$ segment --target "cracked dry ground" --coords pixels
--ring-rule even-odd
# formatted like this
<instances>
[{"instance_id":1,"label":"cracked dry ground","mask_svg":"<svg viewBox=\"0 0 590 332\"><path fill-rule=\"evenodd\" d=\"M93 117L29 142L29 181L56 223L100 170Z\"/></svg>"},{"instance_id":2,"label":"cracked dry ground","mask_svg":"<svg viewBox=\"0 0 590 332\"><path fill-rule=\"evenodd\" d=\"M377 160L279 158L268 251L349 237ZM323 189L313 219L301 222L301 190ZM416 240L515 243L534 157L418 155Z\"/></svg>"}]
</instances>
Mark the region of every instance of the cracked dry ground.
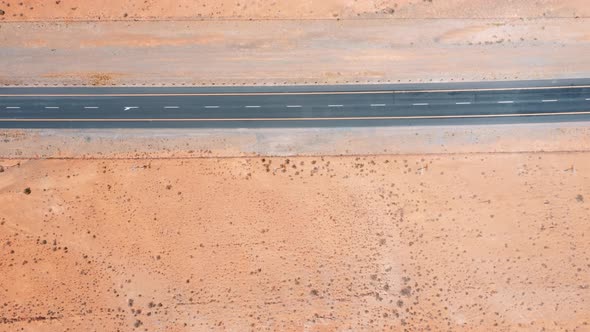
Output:
<instances>
[{"instance_id":1,"label":"cracked dry ground","mask_svg":"<svg viewBox=\"0 0 590 332\"><path fill-rule=\"evenodd\" d=\"M319 331L342 330L555 330L588 331L590 319L590 259L588 254L590 230L590 153L470 154L414 156L119 160L0 160L0 296L0 331L89 331L300 330Z\"/></svg>"}]
</instances>

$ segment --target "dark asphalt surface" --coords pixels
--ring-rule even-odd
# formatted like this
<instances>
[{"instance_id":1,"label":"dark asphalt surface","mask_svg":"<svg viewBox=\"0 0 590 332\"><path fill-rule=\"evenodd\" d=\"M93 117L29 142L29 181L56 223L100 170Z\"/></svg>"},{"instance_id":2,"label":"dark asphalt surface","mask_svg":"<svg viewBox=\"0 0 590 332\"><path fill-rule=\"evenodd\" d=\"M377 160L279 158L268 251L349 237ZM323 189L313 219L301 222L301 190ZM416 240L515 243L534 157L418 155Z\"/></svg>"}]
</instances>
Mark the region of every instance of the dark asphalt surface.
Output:
<instances>
[{"instance_id":1,"label":"dark asphalt surface","mask_svg":"<svg viewBox=\"0 0 590 332\"><path fill-rule=\"evenodd\" d=\"M210 88L0 88L0 128L156 128L195 127L199 128L306 127L413 125L446 125L578 121L590 121L590 79L585 80L496 82L445 84L329 86Z\"/></svg>"}]
</instances>

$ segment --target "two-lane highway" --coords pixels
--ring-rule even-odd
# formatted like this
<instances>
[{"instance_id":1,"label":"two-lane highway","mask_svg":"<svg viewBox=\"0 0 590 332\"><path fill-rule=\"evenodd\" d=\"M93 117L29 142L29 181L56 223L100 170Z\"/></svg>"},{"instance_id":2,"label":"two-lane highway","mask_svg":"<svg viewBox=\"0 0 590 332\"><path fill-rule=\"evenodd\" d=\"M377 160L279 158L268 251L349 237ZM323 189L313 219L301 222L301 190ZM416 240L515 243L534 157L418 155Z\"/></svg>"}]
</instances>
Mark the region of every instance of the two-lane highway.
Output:
<instances>
[{"instance_id":1,"label":"two-lane highway","mask_svg":"<svg viewBox=\"0 0 590 332\"><path fill-rule=\"evenodd\" d=\"M590 121L590 80L570 81L537 81L478 83L471 87L467 84L436 84L403 86L395 85L258 88L19 88L0 88L0 127L7 128L174 127L315 127L329 126L450 124L567 121Z\"/></svg>"}]
</instances>

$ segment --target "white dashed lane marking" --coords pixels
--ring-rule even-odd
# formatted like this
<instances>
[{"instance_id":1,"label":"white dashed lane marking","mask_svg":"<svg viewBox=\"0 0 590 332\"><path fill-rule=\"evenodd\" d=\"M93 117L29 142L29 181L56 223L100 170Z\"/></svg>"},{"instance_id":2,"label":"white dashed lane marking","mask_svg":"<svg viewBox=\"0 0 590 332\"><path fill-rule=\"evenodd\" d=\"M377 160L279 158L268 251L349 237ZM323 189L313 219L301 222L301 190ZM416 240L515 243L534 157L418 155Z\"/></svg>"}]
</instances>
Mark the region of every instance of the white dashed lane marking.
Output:
<instances>
[{"instance_id":1,"label":"white dashed lane marking","mask_svg":"<svg viewBox=\"0 0 590 332\"><path fill-rule=\"evenodd\" d=\"M75 122L176 122L180 121L195 122L216 122L257 121L312 121L355 120L393 120L416 119L449 119L472 118L492 118L515 117L521 117L544 116L542 117L573 115L573 116L586 115L590 115L590 111L582 111L580 112L564 112L542 113L508 114L459 115L445 115L423 116L386 116L330 117L301 117L279 118L160 118L156 119L152 118L69 118L65 119L37 118L16 119L12 118L1 119L1 122L60 122L64 121Z\"/></svg>"},{"instance_id":2,"label":"white dashed lane marking","mask_svg":"<svg viewBox=\"0 0 590 332\"><path fill-rule=\"evenodd\" d=\"M512 104L516 102L512 100L500 100L495 103L502 104ZM540 101L543 103L558 102L560 99L544 99ZM470 105L474 102L465 101L454 102L457 105ZM343 107L346 105L340 104L330 104L326 106L332 108L336 108ZM428 106L430 103L419 102L421 103L412 103L413 106ZM388 105L386 104L380 103L376 104L370 104L370 107L384 107ZM124 110L127 111L133 109L138 109L138 106L124 106ZM304 105L285 105L285 107L290 108L302 108ZM257 105L245 105L242 107L249 108L260 108L263 106ZM208 105L203 108L212 109L221 108L217 105ZM5 109L21 109L21 106L6 106ZM60 109L60 106L44 106L45 109ZM84 106L83 109L98 109L98 106ZM179 106L164 106L165 109L179 109ZM585 98L586 101L590 101L590 98Z\"/></svg>"}]
</instances>

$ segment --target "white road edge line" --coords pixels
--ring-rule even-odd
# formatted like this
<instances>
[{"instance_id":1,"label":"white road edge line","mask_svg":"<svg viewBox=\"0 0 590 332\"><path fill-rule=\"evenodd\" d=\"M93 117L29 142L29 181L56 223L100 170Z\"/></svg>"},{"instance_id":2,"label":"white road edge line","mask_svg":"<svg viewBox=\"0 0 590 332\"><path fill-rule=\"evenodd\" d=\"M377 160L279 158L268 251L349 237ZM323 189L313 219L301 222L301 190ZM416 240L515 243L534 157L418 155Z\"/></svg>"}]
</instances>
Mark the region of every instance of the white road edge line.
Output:
<instances>
[{"instance_id":1,"label":"white road edge line","mask_svg":"<svg viewBox=\"0 0 590 332\"><path fill-rule=\"evenodd\" d=\"M513 101L499 101L496 103L503 104L511 104L515 102Z\"/></svg>"},{"instance_id":2,"label":"white road edge line","mask_svg":"<svg viewBox=\"0 0 590 332\"><path fill-rule=\"evenodd\" d=\"M457 102L454 104L459 105L469 105L472 103L470 102Z\"/></svg>"},{"instance_id":3,"label":"white road edge line","mask_svg":"<svg viewBox=\"0 0 590 332\"><path fill-rule=\"evenodd\" d=\"M299 105L286 105L287 108L300 108L303 106Z\"/></svg>"},{"instance_id":4,"label":"white road edge line","mask_svg":"<svg viewBox=\"0 0 590 332\"><path fill-rule=\"evenodd\" d=\"M386 106L386 104L370 104L371 107L382 107Z\"/></svg>"},{"instance_id":5,"label":"white road edge line","mask_svg":"<svg viewBox=\"0 0 590 332\"><path fill-rule=\"evenodd\" d=\"M198 119L194 118L137 118L133 119L129 118L111 118L103 119L97 118L85 119L77 118L63 119L41 118L19 119L0 119L0 122L85 122L176 122L180 121L199 122L208 122L221 121L225 122L238 121L316 121L339 120L392 120L415 119L437 119L460 118L491 118L514 117L547 116L580 115L590 115L590 111L583 111L579 112L564 112L542 113L510 114L496 114L474 115L451 115L429 116L400 116L358 117L334 117L312 118L202 118Z\"/></svg>"},{"instance_id":6,"label":"white road edge line","mask_svg":"<svg viewBox=\"0 0 590 332\"><path fill-rule=\"evenodd\" d=\"M430 89L422 90L389 90L334 92L273 92L251 93L163 93L141 94L38 94L34 95L26 94L0 94L0 97L123 97L127 96L134 97L157 96L166 96L170 97L175 96L234 96L257 95L330 95L353 94L391 94L422 93L426 92L437 93L461 92L495 91L542 90L571 89L581 89L590 88L590 85L582 85L580 86L537 86L523 87L501 88L483 88L461 89L444 89L434 90Z\"/></svg>"},{"instance_id":7,"label":"white road edge line","mask_svg":"<svg viewBox=\"0 0 590 332\"><path fill-rule=\"evenodd\" d=\"M541 101L544 103L549 102L556 102L559 100L555 99L545 99Z\"/></svg>"},{"instance_id":8,"label":"white road edge line","mask_svg":"<svg viewBox=\"0 0 590 332\"><path fill-rule=\"evenodd\" d=\"M215 108L219 108L219 106L211 105L209 106L203 106L206 108L211 108L209 109Z\"/></svg>"},{"instance_id":9,"label":"white road edge line","mask_svg":"<svg viewBox=\"0 0 590 332\"><path fill-rule=\"evenodd\" d=\"M428 103L414 103L411 105L416 106L426 106L430 104Z\"/></svg>"},{"instance_id":10,"label":"white road edge line","mask_svg":"<svg viewBox=\"0 0 590 332\"><path fill-rule=\"evenodd\" d=\"M165 109L177 109L180 107L178 106L164 106Z\"/></svg>"}]
</instances>

